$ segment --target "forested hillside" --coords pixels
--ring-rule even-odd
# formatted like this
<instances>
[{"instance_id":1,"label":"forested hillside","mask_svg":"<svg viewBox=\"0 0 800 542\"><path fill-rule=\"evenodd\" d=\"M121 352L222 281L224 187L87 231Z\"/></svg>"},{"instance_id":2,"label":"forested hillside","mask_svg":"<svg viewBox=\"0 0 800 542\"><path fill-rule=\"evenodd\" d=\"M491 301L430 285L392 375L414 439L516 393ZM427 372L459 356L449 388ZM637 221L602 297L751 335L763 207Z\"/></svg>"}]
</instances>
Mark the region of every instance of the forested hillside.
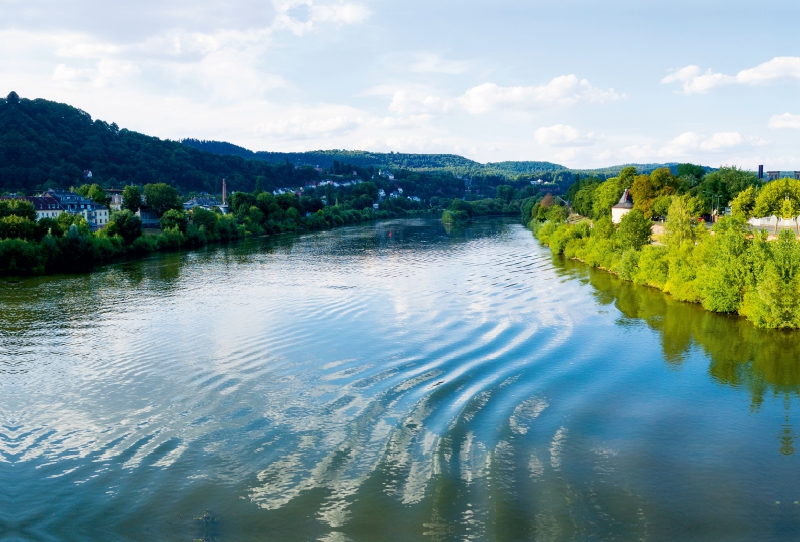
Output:
<instances>
[{"instance_id":1,"label":"forested hillside","mask_svg":"<svg viewBox=\"0 0 800 542\"><path fill-rule=\"evenodd\" d=\"M14 92L0 101L0 189L30 191L51 187L66 187L82 184L85 171L92 171L92 181L102 185L143 184L164 182L187 191L219 192L221 179L227 178L229 190L253 190L257 176L262 178L263 188L303 184L306 179L318 177L314 168L299 168L283 163L274 164L258 160L246 160L237 156L207 153L176 142L163 140L120 128L115 124L93 119L88 113L68 105L40 99L20 99Z\"/></svg>"},{"instance_id":2,"label":"forested hillside","mask_svg":"<svg viewBox=\"0 0 800 542\"><path fill-rule=\"evenodd\" d=\"M184 192L220 192L222 178L227 180L229 190L253 191L257 185L264 190L301 186L330 176L351 177L354 170L361 180L373 180L383 189L403 188L411 195L426 199L433 197L493 197L497 186L510 185L520 190L538 180L544 182L543 191L562 195L578 175L605 178L616 173L619 168L600 170L571 170L559 164L532 161L481 163L452 154L415 154L333 150L296 153L256 152L229 143L188 139L179 142L160 139L125 129L91 117L88 113L68 105L40 99L22 99L12 92L6 99L0 98L0 191L31 193L49 188L78 186L87 182L86 173L91 172L91 182L105 187L138 184L166 183ZM379 169L391 169L396 180L384 182L375 176ZM642 172L653 171L659 164L636 166Z\"/></svg>"},{"instance_id":3,"label":"forested hillside","mask_svg":"<svg viewBox=\"0 0 800 542\"><path fill-rule=\"evenodd\" d=\"M552 181L571 183L577 174L581 176L591 175L605 178L617 175L625 167L634 166L639 172L649 173L657 169L666 167L671 169L673 173L677 171L677 163L656 164L628 164L596 169L571 169L559 164L543 161L512 161L481 163L456 155L438 154L377 153L364 151L324 150L290 153L260 151L256 152L227 142L191 139L184 139L180 143L205 151L223 155L233 155L245 158L263 160L274 163L289 163L319 166L327 170L333 166L334 162L345 163L360 167L389 168L405 168L426 171L445 170L460 176L481 177L501 177L505 180L513 180L521 176Z\"/></svg>"}]
</instances>

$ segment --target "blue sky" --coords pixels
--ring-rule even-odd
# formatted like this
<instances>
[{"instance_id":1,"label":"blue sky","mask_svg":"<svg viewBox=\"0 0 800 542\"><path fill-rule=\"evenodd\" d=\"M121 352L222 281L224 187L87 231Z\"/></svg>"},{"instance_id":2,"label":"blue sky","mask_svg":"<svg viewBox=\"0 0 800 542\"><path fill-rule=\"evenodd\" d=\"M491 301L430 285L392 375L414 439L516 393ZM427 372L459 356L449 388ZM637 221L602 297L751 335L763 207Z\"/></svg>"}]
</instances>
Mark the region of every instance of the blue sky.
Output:
<instances>
[{"instance_id":1,"label":"blue sky","mask_svg":"<svg viewBox=\"0 0 800 542\"><path fill-rule=\"evenodd\" d=\"M456 153L484 162L507 160L549 160L573 167L597 167L630 162L688 161L713 166L728 164L753 169L760 163L768 169L800 170L800 47L791 22L800 20L800 2L684 1L428 1L232 0L226 3L197 0L158 1L84 0L0 0L0 92L67 102L111 123L164 138L194 137L230 141L255 150L289 151L340 148L378 151Z\"/></svg>"}]
</instances>

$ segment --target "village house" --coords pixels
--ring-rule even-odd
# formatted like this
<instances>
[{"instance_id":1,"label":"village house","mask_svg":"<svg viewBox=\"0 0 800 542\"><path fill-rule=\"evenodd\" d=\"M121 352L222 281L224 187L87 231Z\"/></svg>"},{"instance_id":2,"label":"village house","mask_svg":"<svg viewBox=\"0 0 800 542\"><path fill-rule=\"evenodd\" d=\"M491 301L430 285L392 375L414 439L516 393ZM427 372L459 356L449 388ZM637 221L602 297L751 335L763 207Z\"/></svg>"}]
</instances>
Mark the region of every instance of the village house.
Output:
<instances>
[{"instance_id":1,"label":"village house","mask_svg":"<svg viewBox=\"0 0 800 542\"><path fill-rule=\"evenodd\" d=\"M109 220L109 210L106 206L72 192L67 192L55 189L51 189L42 194L40 198L49 198L55 200L61 207L63 211L75 215L80 215L84 218L93 230L98 230L108 224ZM40 216L37 211L37 218Z\"/></svg>"},{"instance_id":2,"label":"village house","mask_svg":"<svg viewBox=\"0 0 800 542\"><path fill-rule=\"evenodd\" d=\"M110 200L109 206L111 210L116 211L120 211L122 203L122 189L107 189L105 191Z\"/></svg>"},{"instance_id":3,"label":"village house","mask_svg":"<svg viewBox=\"0 0 800 542\"><path fill-rule=\"evenodd\" d=\"M43 218L56 218L62 213L66 211L64 209L56 199L50 196L36 196L34 197L26 197L25 199L33 204L36 210L37 221Z\"/></svg>"}]
</instances>

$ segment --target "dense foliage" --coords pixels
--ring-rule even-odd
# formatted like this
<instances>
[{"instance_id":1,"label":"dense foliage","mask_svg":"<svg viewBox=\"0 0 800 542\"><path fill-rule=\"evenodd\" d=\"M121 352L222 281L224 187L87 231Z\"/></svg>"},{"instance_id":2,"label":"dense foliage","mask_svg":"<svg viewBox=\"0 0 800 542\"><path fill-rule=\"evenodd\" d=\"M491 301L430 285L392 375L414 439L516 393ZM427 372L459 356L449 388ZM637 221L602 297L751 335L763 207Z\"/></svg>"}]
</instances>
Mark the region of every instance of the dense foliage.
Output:
<instances>
[{"instance_id":1,"label":"dense foliage","mask_svg":"<svg viewBox=\"0 0 800 542\"><path fill-rule=\"evenodd\" d=\"M496 197L492 199L468 200L454 199L442 214L442 222L450 224L467 222L474 217L500 215L520 216L524 224L528 221L533 207L539 199L537 191L529 186L521 190L516 190L510 185L501 185L496 188Z\"/></svg>"},{"instance_id":2,"label":"dense foliage","mask_svg":"<svg viewBox=\"0 0 800 542\"><path fill-rule=\"evenodd\" d=\"M174 188L164 184L154 184L143 187L149 205L159 209L161 234L149 236L143 235L141 219L130 209L125 207L112 215L108 225L93 233L84 217L63 213L55 219L43 218L37 222L34 205L24 200L12 199L0 200L0 275L18 275L84 272L101 263L125 256L138 256L157 251L165 251L202 246L214 242L227 242L247 236L329 228L369 220L412 215L429 211L420 204L405 198L395 198L383 204L380 210L373 209L371 196L361 193L353 194L341 204L326 206L318 198L298 197L291 193L275 196L266 192L255 193L237 192L230 197L231 213L226 215L196 207L188 213L179 205ZM377 192L377 187L363 182L359 188ZM369 205L360 206L366 196Z\"/></svg>"},{"instance_id":3,"label":"dense foliage","mask_svg":"<svg viewBox=\"0 0 800 542\"><path fill-rule=\"evenodd\" d=\"M54 187L66 188L81 183L90 170L93 182L104 186L130 184L142 185L162 182L185 191L203 191L219 193L221 178L227 178L229 190L253 190L257 176L263 178L263 189L300 185L319 176L312 167L298 168L285 163L273 164L258 160L245 160L237 156L224 156L200 151L189 146L144 135L98 120L93 121L88 113L67 105L39 99L34 100L20 99L13 93L7 99L0 99L0 189L28 192Z\"/></svg>"},{"instance_id":4,"label":"dense foliage","mask_svg":"<svg viewBox=\"0 0 800 542\"><path fill-rule=\"evenodd\" d=\"M604 180L595 176L583 178L571 185L565 196L576 213L589 218L598 219L611 214L611 208L621 197L625 189L629 189L636 209L642 212L648 218L665 217L675 196L689 195L696 201L692 203L698 207L698 214L710 214L714 211L720 211L741 192L751 187L755 190L760 184L755 174L732 167L725 167L707 174L703 167L690 164L681 164L676 167L676 174L669 168L658 168L647 174L639 174L635 167L629 166L622 169L617 177Z\"/></svg>"},{"instance_id":5,"label":"dense foliage","mask_svg":"<svg viewBox=\"0 0 800 542\"><path fill-rule=\"evenodd\" d=\"M532 213L531 227L539 240L557 253L615 273L624 279L657 288L672 295L679 300L700 303L707 309L716 312L740 314L761 328L800 329L800 245L793 230L785 229L771 239L765 231L753 231L746 220L753 216L776 216L795 219L800 210L800 181L782 179L761 185L749 175L730 167L704 176L693 184L690 179L654 172L646 184L634 172L623 170L621 176L602 183L588 183L576 192L592 191L591 221L585 218L568 223L564 211L556 212L557 205L546 206L543 200ZM711 203L697 190L698 186L715 186L718 192L736 194L732 201L733 214L722 218L709 231L697 217L707 211ZM637 186L641 200L634 199L635 208L623 217L619 225L613 224L605 208L627 186ZM660 198L668 198L664 235L659 243L651 244L651 223L649 218L661 204Z\"/></svg>"}]
</instances>

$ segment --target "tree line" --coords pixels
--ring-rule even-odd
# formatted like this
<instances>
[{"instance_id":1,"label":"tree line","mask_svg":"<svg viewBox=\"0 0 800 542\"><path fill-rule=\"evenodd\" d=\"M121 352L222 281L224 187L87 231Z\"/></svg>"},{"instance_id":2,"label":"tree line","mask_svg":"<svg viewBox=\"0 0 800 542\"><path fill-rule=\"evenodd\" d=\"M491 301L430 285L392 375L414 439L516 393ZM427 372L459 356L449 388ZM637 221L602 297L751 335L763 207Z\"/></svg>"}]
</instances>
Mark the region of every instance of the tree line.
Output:
<instances>
[{"instance_id":1,"label":"tree line","mask_svg":"<svg viewBox=\"0 0 800 542\"><path fill-rule=\"evenodd\" d=\"M85 272L97 265L125 256L140 256L153 252L199 247L210 243L227 242L249 236L331 228L376 219L418 215L431 212L427 205L401 197L382 202L379 209L373 209L373 202L378 200L378 187L366 181L341 194L334 204L327 205L319 198L286 193L275 196L266 191L234 192L230 198L230 212L224 215L219 208L208 210L198 207L185 211L177 190L166 183L146 184L141 191L135 186L128 186L123 190L121 209L112 213L108 224L94 232L82 216L62 212L57 218L37 218L34 204L22 199L0 199L0 275L23 275ZM150 209L160 216L160 234L144 235L141 218L135 214L142 205L142 195ZM107 197L101 187L96 185L81 185L75 191L102 200Z\"/></svg>"},{"instance_id":2,"label":"tree line","mask_svg":"<svg viewBox=\"0 0 800 542\"><path fill-rule=\"evenodd\" d=\"M751 216L796 216L795 202L800 202L800 181L784 179L762 184L753 175L734 168L725 168L712 174L670 176L663 172L654 172L646 180L631 169L623 170L618 177L599 183L589 180L574 190L574 203L587 218L567 221L566 208L553 202L542 201L532 209L530 226L539 240L553 251L614 273L626 280L660 289L679 300L698 303L710 311L742 315L760 328L800 329L800 245L793 230L783 229L772 242L766 231L752 229L746 221ZM701 187L712 187L711 194L731 198L732 214L721 218L710 231L699 217L716 205L725 205L727 199L710 199ZM634 194L634 207L617 225L611 222L610 209L626 187ZM652 244L652 217L663 213L665 217L663 238Z\"/></svg>"}]
</instances>

